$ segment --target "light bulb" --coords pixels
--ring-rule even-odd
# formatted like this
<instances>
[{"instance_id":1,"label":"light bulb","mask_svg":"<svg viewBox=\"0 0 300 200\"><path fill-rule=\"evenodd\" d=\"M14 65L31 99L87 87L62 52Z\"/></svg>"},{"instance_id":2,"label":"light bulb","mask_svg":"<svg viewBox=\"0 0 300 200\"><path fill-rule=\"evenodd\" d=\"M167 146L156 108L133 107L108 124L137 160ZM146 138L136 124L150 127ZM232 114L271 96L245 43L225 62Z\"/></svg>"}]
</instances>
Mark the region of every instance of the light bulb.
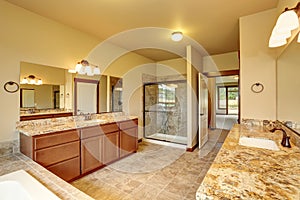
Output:
<instances>
[{"instance_id":1,"label":"light bulb","mask_svg":"<svg viewBox=\"0 0 300 200\"><path fill-rule=\"evenodd\" d=\"M89 65L85 67L85 73L89 76L93 76L93 71L92 73L91 65L90 67Z\"/></svg>"},{"instance_id":2,"label":"light bulb","mask_svg":"<svg viewBox=\"0 0 300 200\"><path fill-rule=\"evenodd\" d=\"M42 85L43 83L41 79L38 79L37 83L35 84L39 85Z\"/></svg>"},{"instance_id":3,"label":"light bulb","mask_svg":"<svg viewBox=\"0 0 300 200\"><path fill-rule=\"evenodd\" d=\"M80 71L79 69L78 74L84 75L86 72L85 71L85 67L83 66L81 66Z\"/></svg>"},{"instance_id":4,"label":"light bulb","mask_svg":"<svg viewBox=\"0 0 300 200\"><path fill-rule=\"evenodd\" d=\"M171 38L172 40L177 42L182 40L183 37L182 32L173 32Z\"/></svg>"},{"instance_id":5,"label":"light bulb","mask_svg":"<svg viewBox=\"0 0 300 200\"><path fill-rule=\"evenodd\" d=\"M27 78L25 77L24 77L21 82L21 84L28 84L29 83Z\"/></svg>"},{"instance_id":6,"label":"light bulb","mask_svg":"<svg viewBox=\"0 0 300 200\"><path fill-rule=\"evenodd\" d=\"M100 75L100 70L98 66L97 66L93 69L93 73L96 75Z\"/></svg>"},{"instance_id":7,"label":"light bulb","mask_svg":"<svg viewBox=\"0 0 300 200\"><path fill-rule=\"evenodd\" d=\"M78 62L75 67L76 72L79 72L81 70L82 66L83 65Z\"/></svg>"}]
</instances>

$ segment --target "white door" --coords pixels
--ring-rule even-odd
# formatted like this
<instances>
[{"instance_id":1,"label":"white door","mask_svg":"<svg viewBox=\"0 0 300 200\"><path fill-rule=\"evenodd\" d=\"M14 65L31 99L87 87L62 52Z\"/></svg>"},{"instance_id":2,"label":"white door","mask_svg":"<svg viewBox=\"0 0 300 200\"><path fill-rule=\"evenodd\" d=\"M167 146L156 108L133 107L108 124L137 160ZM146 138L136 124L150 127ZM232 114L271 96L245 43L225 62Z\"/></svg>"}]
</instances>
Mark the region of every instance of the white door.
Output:
<instances>
[{"instance_id":1,"label":"white door","mask_svg":"<svg viewBox=\"0 0 300 200\"><path fill-rule=\"evenodd\" d=\"M77 114L98 113L97 112L97 85L95 84L88 83L82 82L78 82L77 85Z\"/></svg>"},{"instance_id":2,"label":"white door","mask_svg":"<svg viewBox=\"0 0 300 200\"><path fill-rule=\"evenodd\" d=\"M207 79L205 76L199 73L199 116L199 150L208 140L208 96Z\"/></svg>"}]
</instances>

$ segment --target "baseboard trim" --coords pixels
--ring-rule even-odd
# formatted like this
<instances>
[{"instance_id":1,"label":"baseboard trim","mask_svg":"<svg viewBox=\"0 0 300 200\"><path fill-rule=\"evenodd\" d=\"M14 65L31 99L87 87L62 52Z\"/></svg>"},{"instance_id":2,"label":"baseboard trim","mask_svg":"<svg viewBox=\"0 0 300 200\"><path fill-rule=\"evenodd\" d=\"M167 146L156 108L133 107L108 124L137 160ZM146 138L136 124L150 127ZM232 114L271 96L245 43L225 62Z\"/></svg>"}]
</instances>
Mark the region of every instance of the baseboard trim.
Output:
<instances>
[{"instance_id":1,"label":"baseboard trim","mask_svg":"<svg viewBox=\"0 0 300 200\"><path fill-rule=\"evenodd\" d=\"M187 153L188 152L192 152L197 148L198 144L199 143L195 144L193 147L189 148L186 148Z\"/></svg>"}]
</instances>

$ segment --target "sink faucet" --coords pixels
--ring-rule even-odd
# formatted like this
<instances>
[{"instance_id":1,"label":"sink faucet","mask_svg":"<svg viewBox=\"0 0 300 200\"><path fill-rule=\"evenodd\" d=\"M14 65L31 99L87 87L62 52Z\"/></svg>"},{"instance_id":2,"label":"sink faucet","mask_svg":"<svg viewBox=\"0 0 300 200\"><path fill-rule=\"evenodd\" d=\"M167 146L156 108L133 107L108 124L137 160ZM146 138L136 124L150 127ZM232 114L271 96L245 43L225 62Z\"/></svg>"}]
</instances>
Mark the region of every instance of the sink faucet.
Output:
<instances>
[{"instance_id":1,"label":"sink faucet","mask_svg":"<svg viewBox=\"0 0 300 200\"><path fill-rule=\"evenodd\" d=\"M291 145L289 140L290 138L291 137L287 136L286 131L281 128L274 128L269 131L271 132L276 132L274 131L278 130L282 131L283 135L283 137L281 143L282 146L285 147L291 148Z\"/></svg>"},{"instance_id":2,"label":"sink faucet","mask_svg":"<svg viewBox=\"0 0 300 200\"><path fill-rule=\"evenodd\" d=\"M92 115L89 113L88 113L84 115L84 119L87 120L91 120L92 119Z\"/></svg>"}]
</instances>

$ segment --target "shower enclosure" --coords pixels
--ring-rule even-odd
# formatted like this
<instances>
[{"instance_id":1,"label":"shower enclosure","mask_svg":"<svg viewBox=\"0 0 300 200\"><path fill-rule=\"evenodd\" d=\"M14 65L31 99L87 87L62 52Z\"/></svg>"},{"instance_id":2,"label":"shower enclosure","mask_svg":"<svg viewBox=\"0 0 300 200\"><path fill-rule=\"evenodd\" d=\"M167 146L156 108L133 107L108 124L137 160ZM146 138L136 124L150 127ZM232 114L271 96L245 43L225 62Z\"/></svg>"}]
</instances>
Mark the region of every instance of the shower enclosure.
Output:
<instances>
[{"instance_id":1,"label":"shower enclosure","mask_svg":"<svg viewBox=\"0 0 300 200\"><path fill-rule=\"evenodd\" d=\"M148 139L152 139L176 143L183 144L187 144L187 97L186 90L187 92L187 85L186 81L165 81L167 82L148 83L144 84L144 124L144 137Z\"/></svg>"}]
</instances>

